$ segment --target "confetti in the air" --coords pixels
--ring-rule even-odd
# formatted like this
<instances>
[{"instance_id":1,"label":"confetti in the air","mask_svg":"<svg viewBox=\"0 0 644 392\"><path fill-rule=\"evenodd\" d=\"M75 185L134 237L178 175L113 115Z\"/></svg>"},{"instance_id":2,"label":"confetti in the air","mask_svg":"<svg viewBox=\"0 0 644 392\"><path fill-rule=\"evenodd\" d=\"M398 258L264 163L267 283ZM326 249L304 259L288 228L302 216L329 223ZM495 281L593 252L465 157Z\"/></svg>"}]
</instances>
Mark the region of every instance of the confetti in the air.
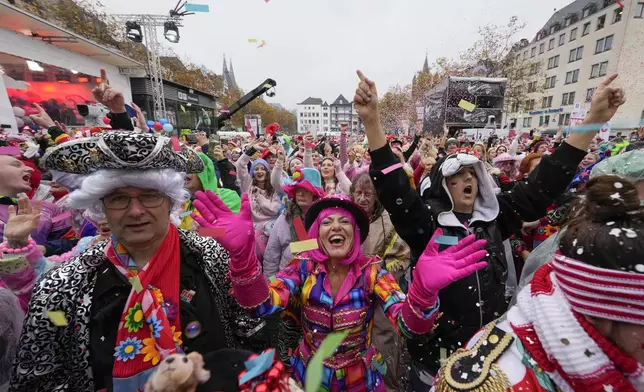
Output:
<instances>
[{"instance_id":1,"label":"confetti in the air","mask_svg":"<svg viewBox=\"0 0 644 392\"><path fill-rule=\"evenodd\" d=\"M401 163L397 163L397 164L392 165L380 171L384 174L387 174L399 168L401 168L403 167Z\"/></svg>"},{"instance_id":2,"label":"confetti in the air","mask_svg":"<svg viewBox=\"0 0 644 392\"><path fill-rule=\"evenodd\" d=\"M638 272L644 273L644 265L640 264L636 264L638 265L635 265L635 270Z\"/></svg>"},{"instance_id":3,"label":"confetti in the air","mask_svg":"<svg viewBox=\"0 0 644 392\"><path fill-rule=\"evenodd\" d=\"M311 240L300 241L291 243L290 246L291 253L294 254L304 252L306 251L318 249L318 244L317 239L309 239Z\"/></svg>"}]
</instances>

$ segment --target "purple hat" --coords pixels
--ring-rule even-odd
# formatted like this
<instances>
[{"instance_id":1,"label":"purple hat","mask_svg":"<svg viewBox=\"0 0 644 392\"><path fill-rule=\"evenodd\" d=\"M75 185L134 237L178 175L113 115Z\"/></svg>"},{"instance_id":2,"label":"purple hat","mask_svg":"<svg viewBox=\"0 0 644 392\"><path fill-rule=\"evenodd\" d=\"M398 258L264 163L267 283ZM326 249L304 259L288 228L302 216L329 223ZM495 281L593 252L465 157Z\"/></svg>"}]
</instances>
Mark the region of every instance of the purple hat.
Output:
<instances>
[{"instance_id":1,"label":"purple hat","mask_svg":"<svg viewBox=\"0 0 644 392\"><path fill-rule=\"evenodd\" d=\"M361 241L363 244L368 235L370 226L367 214L364 210L345 195L335 195L331 196L325 197L314 203L307 212L305 218L305 227L307 231L309 230L321 212L328 208L341 208L347 211L353 216L360 231L361 237Z\"/></svg>"},{"instance_id":2,"label":"purple hat","mask_svg":"<svg viewBox=\"0 0 644 392\"><path fill-rule=\"evenodd\" d=\"M308 191L313 194L314 197L319 198L324 197L324 191L321 185L321 177L318 170L310 168L301 168L295 170L292 176L292 182L288 185L284 186L284 190L289 199L294 199L296 190L299 189L303 189Z\"/></svg>"}]
</instances>

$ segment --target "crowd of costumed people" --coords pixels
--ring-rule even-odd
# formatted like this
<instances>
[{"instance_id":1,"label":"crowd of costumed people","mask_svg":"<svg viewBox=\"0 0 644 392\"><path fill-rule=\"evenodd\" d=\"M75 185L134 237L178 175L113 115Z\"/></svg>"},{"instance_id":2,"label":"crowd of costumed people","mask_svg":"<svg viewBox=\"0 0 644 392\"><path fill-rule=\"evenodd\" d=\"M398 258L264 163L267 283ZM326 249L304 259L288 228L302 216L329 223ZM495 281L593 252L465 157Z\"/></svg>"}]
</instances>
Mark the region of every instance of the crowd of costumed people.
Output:
<instances>
[{"instance_id":1,"label":"crowd of costumed people","mask_svg":"<svg viewBox=\"0 0 644 392\"><path fill-rule=\"evenodd\" d=\"M476 140L439 129L404 137L381 126L377 85L359 71L354 103L365 129L360 133L343 124L337 137L313 133L290 137L275 123L268 125L263 136L247 135L215 140L208 132L196 130L190 140L176 135L170 123L147 121L139 109L132 121L122 93L105 82L93 90L95 100L109 108L105 127L78 132L53 119L44 106L34 106L33 114L22 113L20 133L0 133L0 391L118 391L385 391L644 391L644 180L644 137L638 130L606 140L598 137L599 127L609 121L625 101L625 91L614 86L617 75L607 77L593 95L591 108L580 130L572 128L551 137L534 131Z\"/></svg>"}]
</instances>

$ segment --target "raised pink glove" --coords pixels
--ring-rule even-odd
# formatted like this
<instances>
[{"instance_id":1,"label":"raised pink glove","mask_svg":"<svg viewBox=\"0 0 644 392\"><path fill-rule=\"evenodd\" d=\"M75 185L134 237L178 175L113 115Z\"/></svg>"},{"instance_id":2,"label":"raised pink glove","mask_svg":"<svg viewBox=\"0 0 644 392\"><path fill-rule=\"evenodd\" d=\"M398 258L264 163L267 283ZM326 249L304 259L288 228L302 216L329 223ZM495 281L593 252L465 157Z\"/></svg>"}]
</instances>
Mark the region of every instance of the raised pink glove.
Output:
<instances>
[{"instance_id":1,"label":"raised pink glove","mask_svg":"<svg viewBox=\"0 0 644 392\"><path fill-rule=\"evenodd\" d=\"M471 235L459 241L457 245L452 246L439 253L439 245L435 241L435 237L443 235L442 229L437 229L415 267L413 273L413 277L408 296L413 305L425 310L434 305L440 290L454 282L486 267L487 262L478 262L486 256L487 251L483 249L487 242L486 240L475 240L475 236Z\"/></svg>"},{"instance_id":2,"label":"raised pink glove","mask_svg":"<svg viewBox=\"0 0 644 392\"><path fill-rule=\"evenodd\" d=\"M248 272L253 273L257 267L257 261L254 250L255 246L254 233L250 204L247 193L242 196L239 214L232 212L217 195L208 189L206 192L199 191L195 194L197 199L194 204L201 216L194 213L190 215L204 228L224 228L225 235L217 237L217 241L229 252L231 261L230 268L233 275L242 276L248 276Z\"/></svg>"}]
</instances>

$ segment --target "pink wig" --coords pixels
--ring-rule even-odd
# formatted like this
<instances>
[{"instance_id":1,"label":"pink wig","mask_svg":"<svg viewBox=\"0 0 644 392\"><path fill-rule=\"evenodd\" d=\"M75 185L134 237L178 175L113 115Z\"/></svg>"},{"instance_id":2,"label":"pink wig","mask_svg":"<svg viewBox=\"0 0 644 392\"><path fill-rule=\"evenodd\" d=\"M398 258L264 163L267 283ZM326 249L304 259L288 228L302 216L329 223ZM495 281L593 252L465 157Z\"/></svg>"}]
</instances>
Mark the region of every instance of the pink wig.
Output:
<instances>
[{"instance_id":1,"label":"pink wig","mask_svg":"<svg viewBox=\"0 0 644 392\"><path fill-rule=\"evenodd\" d=\"M320 212L320 213L308 231L308 235L311 239L316 238L318 243L318 249L312 250L304 253L303 256L311 258L314 261L318 263L322 263L329 259L319 237L319 227L321 222L327 217L334 214L339 214L349 219L352 225L354 231L352 248L349 251L345 258L339 261L340 264L345 265L349 265L365 258L361 250L360 231L352 214L343 208L335 207L333 208L328 208Z\"/></svg>"}]
</instances>

